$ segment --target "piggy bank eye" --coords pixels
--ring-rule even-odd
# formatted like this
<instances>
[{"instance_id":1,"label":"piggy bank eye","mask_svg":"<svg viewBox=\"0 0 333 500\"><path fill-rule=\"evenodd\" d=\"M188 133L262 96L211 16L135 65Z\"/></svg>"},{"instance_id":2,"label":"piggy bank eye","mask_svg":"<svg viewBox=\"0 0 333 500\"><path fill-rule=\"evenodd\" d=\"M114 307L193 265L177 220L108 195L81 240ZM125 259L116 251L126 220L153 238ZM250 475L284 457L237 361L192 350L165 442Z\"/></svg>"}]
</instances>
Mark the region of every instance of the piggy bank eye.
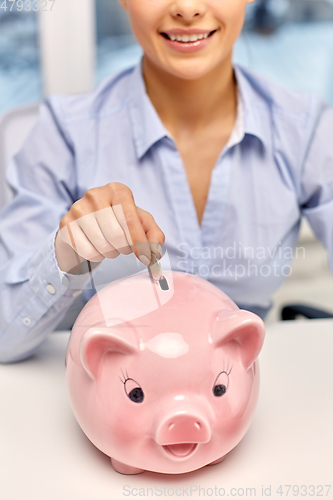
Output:
<instances>
[{"instance_id":1,"label":"piggy bank eye","mask_svg":"<svg viewBox=\"0 0 333 500\"><path fill-rule=\"evenodd\" d=\"M136 403L141 403L144 399L144 394L142 389L136 381L130 378L129 378L125 380L124 385L125 390L126 394L130 400Z\"/></svg>"},{"instance_id":2,"label":"piggy bank eye","mask_svg":"<svg viewBox=\"0 0 333 500\"><path fill-rule=\"evenodd\" d=\"M213 389L214 396L219 397L223 395L226 391L227 390L226 386L222 384L217 384L219 385L215 385Z\"/></svg>"},{"instance_id":3,"label":"piggy bank eye","mask_svg":"<svg viewBox=\"0 0 333 500\"><path fill-rule=\"evenodd\" d=\"M213 393L215 397L220 397L226 393L229 383L229 376L230 370L229 373L223 370L217 377L214 383L213 389Z\"/></svg>"}]
</instances>

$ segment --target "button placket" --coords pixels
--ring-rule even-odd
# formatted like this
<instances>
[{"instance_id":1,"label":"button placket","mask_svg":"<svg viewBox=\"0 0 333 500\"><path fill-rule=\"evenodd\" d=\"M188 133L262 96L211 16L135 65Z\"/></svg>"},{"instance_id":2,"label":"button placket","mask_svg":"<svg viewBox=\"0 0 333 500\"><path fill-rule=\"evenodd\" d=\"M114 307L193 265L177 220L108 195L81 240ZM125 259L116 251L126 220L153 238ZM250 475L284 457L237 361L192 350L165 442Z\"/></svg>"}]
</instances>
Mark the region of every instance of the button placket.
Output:
<instances>
[{"instance_id":1,"label":"button placket","mask_svg":"<svg viewBox=\"0 0 333 500\"><path fill-rule=\"evenodd\" d=\"M161 165L169 197L170 202L172 206L179 233L179 244L183 243L187 244L189 248L202 247L200 226L199 226L196 213L192 195L181 156L173 140L168 138L164 140L164 147L158 150L158 159Z\"/></svg>"},{"instance_id":2,"label":"button placket","mask_svg":"<svg viewBox=\"0 0 333 500\"><path fill-rule=\"evenodd\" d=\"M47 290L49 294L54 295L56 292L56 288L50 283L49 282L46 286L46 290Z\"/></svg>"},{"instance_id":3,"label":"button placket","mask_svg":"<svg viewBox=\"0 0 333 500\"><path fill-rule=\"evenodd\" d=\"M212 172L211 181L205 210L202 221L201 230L203 246L208 247L212 254L204 260L204 264L210 267L214 258L213 259L214 249L219 239L224 215L228 200L228 192L230 187L231 167L230 149L228 152L224 152L220 157Z\"/></svg>"}]
</instances>

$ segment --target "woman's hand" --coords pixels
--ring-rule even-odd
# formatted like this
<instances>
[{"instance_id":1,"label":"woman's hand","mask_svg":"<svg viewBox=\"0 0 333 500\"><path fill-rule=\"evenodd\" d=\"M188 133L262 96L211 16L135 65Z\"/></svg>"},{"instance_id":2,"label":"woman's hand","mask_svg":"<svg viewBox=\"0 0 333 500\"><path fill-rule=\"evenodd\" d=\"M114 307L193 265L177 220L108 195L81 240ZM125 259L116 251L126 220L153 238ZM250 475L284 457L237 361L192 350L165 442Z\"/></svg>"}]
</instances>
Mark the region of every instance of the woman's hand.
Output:
<instances>
[{"instance_id":1,"label":"woman's hand","mask_svg":"<svg viewBox=\"0 0 333 500\"><path fill-rule=\"evenodd\" d=\"M61 219L55 242L55 253L59 268L63 271L76 274L78 266L85 260L100 262L106 258L116 258L120 253L126 255L134 252L137 257L144 265L148 265L151 259L151 251L161 258L161 248L166 238L151 214L139 208L135 204L132 192L126 185L119 183L110 183L104 186L89 189L82 198L74 203L68 213Z\"/></svg>"}]
</instances>

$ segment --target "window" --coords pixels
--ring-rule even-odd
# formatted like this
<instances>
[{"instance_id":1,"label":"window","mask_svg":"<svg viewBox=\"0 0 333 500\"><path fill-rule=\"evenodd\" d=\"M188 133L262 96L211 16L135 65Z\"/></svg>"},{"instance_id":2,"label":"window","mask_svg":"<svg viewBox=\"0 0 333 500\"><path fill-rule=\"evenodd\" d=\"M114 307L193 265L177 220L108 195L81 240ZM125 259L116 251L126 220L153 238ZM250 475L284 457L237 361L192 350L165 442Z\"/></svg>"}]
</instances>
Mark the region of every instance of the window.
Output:
<instances>
[{"instance_id":1,"label":"window","mask_svg":"<svg viewBox=\"0 0 333 500\"><path fill-rule=\"evenodd\" d=\"M286 88L299 92L308 92L316 94L333 106L333 88L331 83L333 76L333 0L258 0L249 5L246 28L236 45L234 55L235 62L242 64L272 79Z\"/></svg>"},{"instance_id":2,"label":"window","mask_svg":"<svg viewBox=\"0 0 333 500\"><path fill-rule=\"evenodd\" d=\"M0 111L0 115L11 108L27 103L39 100L42 94L42 87L39 58L38 35L38 26L37 13L32 10L32 2L0 0Z\"/></svg>"},{"instance_id":3,"label":"window","mask_svg":"<svg viewBox=\"0 0 333 500\"><path fill-rule=\"evenodd\" d=\"M96 59L96 82L98 83L106 77L116 72L136 64L140 59L142 52L141 48L137 43L132 33L127 14L121 6L118 0L95 0L96 10L96 28L97 50Z\"/></svg>"}]
</instances>

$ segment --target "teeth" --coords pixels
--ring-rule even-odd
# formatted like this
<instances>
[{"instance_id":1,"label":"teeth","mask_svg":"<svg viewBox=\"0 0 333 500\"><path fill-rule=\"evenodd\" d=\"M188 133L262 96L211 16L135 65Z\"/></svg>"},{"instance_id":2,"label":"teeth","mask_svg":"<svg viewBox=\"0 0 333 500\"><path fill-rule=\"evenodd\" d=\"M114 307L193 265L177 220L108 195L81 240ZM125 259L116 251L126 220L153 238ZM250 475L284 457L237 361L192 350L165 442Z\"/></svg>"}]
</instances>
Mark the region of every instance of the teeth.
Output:
<instances>
[{"instance_id":1,"label":"teeth","mask_svg":"<svg viewBox=\"0 0 333 500\"><path fill-rule=\"evenodd\" d=\"M209 34L197 34L199 35L194 34L192 35L168 35L171 40L174 41L185 42L183 43L190 42L194 42L198 40L207 38Z\"/></svg>"}]
</instances>

